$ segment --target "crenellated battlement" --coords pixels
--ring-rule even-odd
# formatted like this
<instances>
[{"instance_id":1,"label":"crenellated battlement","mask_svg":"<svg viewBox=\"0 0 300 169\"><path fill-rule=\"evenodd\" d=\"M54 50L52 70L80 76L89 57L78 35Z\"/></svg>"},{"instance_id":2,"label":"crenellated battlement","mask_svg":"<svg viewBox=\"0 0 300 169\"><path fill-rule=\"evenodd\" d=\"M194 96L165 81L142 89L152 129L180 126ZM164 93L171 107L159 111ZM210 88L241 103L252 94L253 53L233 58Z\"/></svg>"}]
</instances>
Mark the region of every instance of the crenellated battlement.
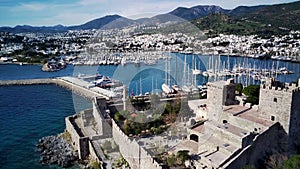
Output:
<instances>
[{"instance_id":1,"label":"crenellated battlement","mask_svg":"<svg viewBox=\"0 0 300 169\"><path fill-rule=\"evenodd\" d=\"M291 93L298 92L300 90L300 86L298 85L297 87L296 83L282 83L278 81L274 81L276 80L274 78L270 78L265 84L261 84L260 87L261 90L269 90L270 92L274 91L275 93L275 91ZM300 80L300 79L298 80L299 82Z\"/></svg>"}]
</instances>

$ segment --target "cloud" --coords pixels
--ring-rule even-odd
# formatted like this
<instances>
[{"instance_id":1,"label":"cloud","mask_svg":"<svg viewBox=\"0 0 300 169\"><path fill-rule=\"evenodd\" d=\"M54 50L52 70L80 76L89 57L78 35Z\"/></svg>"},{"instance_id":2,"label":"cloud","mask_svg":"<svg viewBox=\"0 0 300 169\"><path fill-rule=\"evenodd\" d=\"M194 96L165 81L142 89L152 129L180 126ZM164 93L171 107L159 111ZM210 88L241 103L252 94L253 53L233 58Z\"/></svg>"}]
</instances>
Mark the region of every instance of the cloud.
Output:
<instances>
[{"instance_id":1,"label":"cloud","mask_svg":"<svg viewBox=\"0 0 300 169\"><path fill-rule=\"evenodd\" d=\"M93 5L97 5L105 3L110 2L109 0L81 0L77 3L80 5L86 6Z\"/></svg>"},{"instance_id":2,"label":"cloud","mask_svg":"<svg viewBox=\"0 0 300 169\"><path fill-rule=\"evenodd\" d=\"M53 25L62 24L66 26L72 26L82 24L87 22L93 19L96 19L97 17L96 15L85 13L78 13L70 11L63 11L63 12L56 15L50 18L46 18L40 21L43 23L51 23L50 25Z\"/></svg>"},{"instance_id":3,"label":"cloud","mask_svg":"<svg viewBox=\"0 0 300 169\"><path fill-rule=\"evenodd\" d=\"M14 10L17 11L41 11L46 9L47 7L47 5L40 3L30 3L24 4L26 3L20 3L19 6L15 7Z\"/></svg>"}]
</instances>

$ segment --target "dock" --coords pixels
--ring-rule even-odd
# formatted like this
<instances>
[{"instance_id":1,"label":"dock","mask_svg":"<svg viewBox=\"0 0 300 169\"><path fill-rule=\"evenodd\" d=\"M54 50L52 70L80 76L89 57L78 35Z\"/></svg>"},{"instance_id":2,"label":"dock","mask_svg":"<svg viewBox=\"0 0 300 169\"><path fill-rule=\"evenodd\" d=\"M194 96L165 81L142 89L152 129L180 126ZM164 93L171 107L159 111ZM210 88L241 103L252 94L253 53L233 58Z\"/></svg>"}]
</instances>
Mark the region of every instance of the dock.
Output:
<instances>
[{"instance_id":1,"label":"dock","mask_svg":"<svg viewBox=\"0 0 300 169\"><path fill-rule=\"evenodd\" d=\"M115 93L111 91L103 89L98 89L95 87L88 86L84 83L86 82L81 82L78 78L72 77L60 77L56 78L36 79L12 80L0 80L0 86L24 85L44 85L53 84L62 87L90 100L91 100L96 97L101 97L107 99L105 100L109 100L115 96Z\"/></svg>"},{"instance_id":2,"label":"dock","mask_svg":"<svg viewBox=\"0 0 300 169\"><path fill-rule=\"evenodd\" d=\"M19 85L36 85L51 84L54 82L53 79L25 79L23 80L0 80L0 86L4 86Z\"/></svg>"}]
</instances>

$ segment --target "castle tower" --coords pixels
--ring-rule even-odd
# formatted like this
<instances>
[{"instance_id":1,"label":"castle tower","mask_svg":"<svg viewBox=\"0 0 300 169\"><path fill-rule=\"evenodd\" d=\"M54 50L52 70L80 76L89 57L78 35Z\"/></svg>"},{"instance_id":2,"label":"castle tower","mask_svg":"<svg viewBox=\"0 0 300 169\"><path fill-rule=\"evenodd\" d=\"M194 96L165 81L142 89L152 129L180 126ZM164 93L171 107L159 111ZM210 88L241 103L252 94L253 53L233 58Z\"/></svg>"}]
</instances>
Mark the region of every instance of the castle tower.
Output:
<instances>
[{"instance_id":1,"label":"castle tower","mask_svg":"<svg viewBox=\"0 0 300 169\"><path fill-rule=\"evenodd\" d=\"M235 96L236 84L235 84L233 79L229 79L226 81L211 82L207 84L208 88L207 94L208 106L208 119L212 120L215 119L219 117L219 113L222 113L223 111L223 106L226 105L231 105L235 103Z\"/></svg>"},{"instance_id":2,"label":"castle tower","mask_svg":"<svg viewBox=\"0 0 300 169\"><path fill-rule=\"evenodd\" d=\"M259 105L259 109L261 118L263 118L280 123L290 139L289 140L296 143L300 141L300 129L299 131L300 123L300 86L295 84L290 84L286 83L284 84L274 80L275 79L269 79L266 84L262 84L260 88Z\"/></svg>"}]
</instances>

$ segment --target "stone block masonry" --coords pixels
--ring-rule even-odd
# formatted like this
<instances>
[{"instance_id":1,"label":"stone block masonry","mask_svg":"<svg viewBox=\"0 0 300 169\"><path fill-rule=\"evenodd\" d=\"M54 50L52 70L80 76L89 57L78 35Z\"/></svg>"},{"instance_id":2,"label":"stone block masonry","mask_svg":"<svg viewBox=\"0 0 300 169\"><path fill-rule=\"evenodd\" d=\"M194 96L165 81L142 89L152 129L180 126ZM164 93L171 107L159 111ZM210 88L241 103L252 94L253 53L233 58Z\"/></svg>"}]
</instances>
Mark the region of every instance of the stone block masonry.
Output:
<instances>
[{"instance_id":1,"label":"stone block masonry","mask_svg":"<svg viewBox=\"0 0 300 169\"><path fill-rule=\"evenodd\" d=\"M75 121L76 115L73 116L65 117L66 129L69 133L71 137L72 141L72 145L74 148L74 149L78 151L79 160L80 159L86 159L86 158L89 154L89 150L88 137L84 137L84 136L78 127L77 125L76 127Z\"/></svg>"},{"instance_id":2,"label":"stone block masonry","mask_svg":"<svg viewBox=\"0 0 300 169\"><path fill-rule=\"evenodd\" d=\"M139 146L139 145L135 140L130 138L126 135L123 132L118 126L113 119L112 122L113 138L118 145L119 145L120 151L120 152L127 161L131 167L131 168L136 169L162 169L162 165L161 167L158 162L155 161L152 157L144 148Z\"/></svg>"}]
</instances>

